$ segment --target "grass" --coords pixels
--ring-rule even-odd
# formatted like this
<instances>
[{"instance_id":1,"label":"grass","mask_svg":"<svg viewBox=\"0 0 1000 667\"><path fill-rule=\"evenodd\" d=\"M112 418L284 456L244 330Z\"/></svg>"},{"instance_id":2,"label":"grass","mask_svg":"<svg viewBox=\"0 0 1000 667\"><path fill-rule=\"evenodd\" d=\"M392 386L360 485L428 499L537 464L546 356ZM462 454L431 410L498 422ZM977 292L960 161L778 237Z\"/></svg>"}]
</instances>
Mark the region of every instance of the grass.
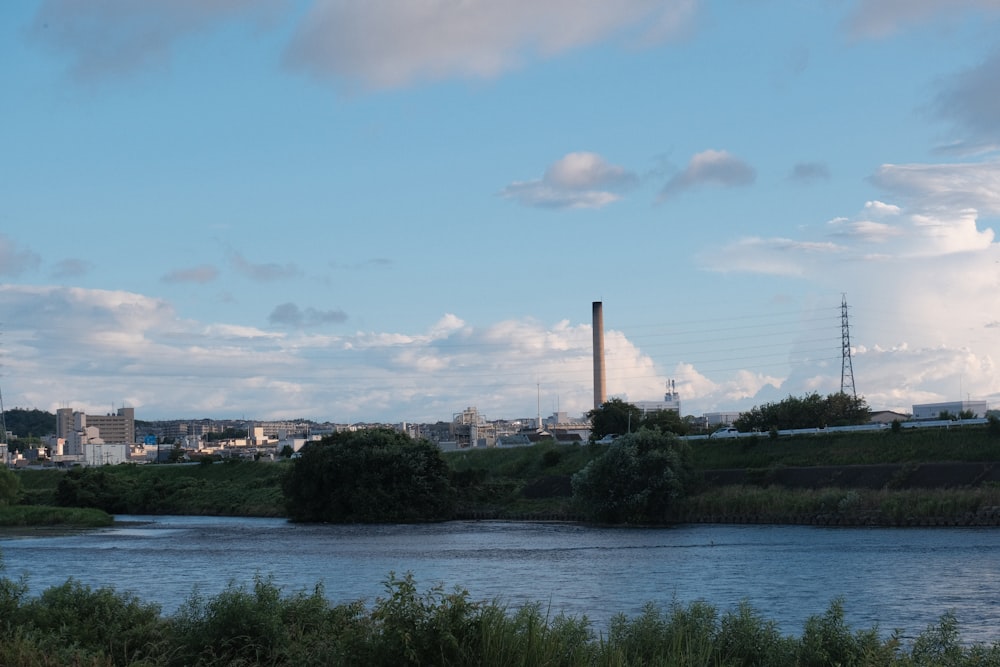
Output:
<instances>
[{"instance_id":1,"label":"grass","mask_svg":"<svg viewBox=\"0 0 1000 667\"><path fill-rule=\"evenodd\" d=\"M739 468L767 468L775 465L796 466L855 465L863 464L1000 461L1000 437L990 434L986 426L966 426L950 429L905 429L895 434L890 430L858 433L842 432L771 439L767 434L756 437L721 440L692 441L692 453L695 466L703 470Z\"/></svg>"},{"instance_id":2,"label":"grass","mask_svg":"<svg viewBox=\"0 0 1000 667\"><path fill-rule=\"evenodd\" d=\"M113 524L113 517L105 512L96 509L84 508L69 508L41 506L14 505L16 506L0 506L0 528L44 527L92 528L109 526Z\"/></svg>"},{"instance_id":3,"label":"grass","mask_svg":"<svg viewBox=\"0 0 1000 667\"><path fill-rule=\"evenodd\" d=\"M214 464L172 465L124 465L67 471L54 469L17 471L21 484L23 502L40 505L59 505L59 483L72 485L73 493L66 494L72 501L66 504L97 507L111 513L254 516L284 516L284 501L281 485L288 463L252 462L229 462Z\"/></svg>"},{"instance_id":4,"label":"grass","mask_svg":"<svg viewBox=\"0 0 1000 667\"><path fill-rule=\"evenodd\" d=\"M92 589L72 580L49 589L37 597L27 597L24 583L0 577L0 664L49 666L64 665L172 667L176 666L257 665L284 666L379 665L628 667L636 664L721 667L733 665L790 666L852 665L857 667L980 666L1000 664L1000 644L963 644L955 617L946 615L905 644L897 634L884 635L875 628L856 630L847 626L841 602L808 619L799 635L786 635L745 601L725 612L703 602L661 608L650 603L637 617L616 616L606 631L597 632L585 617L551 616L539 603L510 608L501 601L476 602L462 589L446 592L437 587L421 593L410 575L398 578L390 573L383 593L370 607L358 602L330 606L321 588L285 594L267 579L255 579L252 585L233 584L215 597L203 598L194 593L174 615L164 617L157 606L109 588Z\"/></svg>"}]
</instances>

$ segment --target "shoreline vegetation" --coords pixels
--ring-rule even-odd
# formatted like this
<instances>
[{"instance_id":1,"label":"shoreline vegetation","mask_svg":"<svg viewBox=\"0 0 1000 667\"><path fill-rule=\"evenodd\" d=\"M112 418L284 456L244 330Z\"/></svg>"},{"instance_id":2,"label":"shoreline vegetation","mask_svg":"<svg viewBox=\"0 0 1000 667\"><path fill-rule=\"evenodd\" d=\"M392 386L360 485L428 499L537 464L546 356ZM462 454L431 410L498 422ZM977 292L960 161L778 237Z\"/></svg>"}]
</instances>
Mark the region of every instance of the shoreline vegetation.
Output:
<instances>
[{"instance_id":1,"label":"shoreline vegetation","mask_svg":"<svg viewBox=\"0 0 1000 667\"><path fill-rule=\"evenodd\" d=\"M67 665L171 667L178 666L264 665L283 666L510 665L624 667L639 665L818 667L828 665L897 667L979 666L1000 664L1000 644L963 643L956 618L949 613L911 638L904 638L903 629L853 629L846 624L842 601L836 600L823 612L808 618L800 634L784 634L745 601L724 612L702 601L660 607L649 604L635 617L618 616L598 630L584 617L553 616L539 603L512 608L500 600L476 602L461 588L447 593L438 586L422 593L409 573L400 578L389 572L382 595L371 602L329 603L320 585L310 591L284 592L266 578L256 577L251 585L232 583L217 596L203 597L195 591L174 615L163 616L158 606L112 588L92 588L72 580L28 597L25 583L0 577L0 631L0 664L48 667Z\"/></svg>"},{"instance_id":2,"label":"shoreline vegetation","mask_svg":"<svg viewBox=\"0 0 1000 667\"><path fill-rule=\"evenodd\" d=\"M686 449L689 483L685 493L672 495L655 523L763 523L850 526L1000 526L1000 438L987 426L924 432L915 431L817 435L774 439L766 437L724 441L695 441ZM127 465L73 470L33 469L16 471L20 503L0 508L0 525L58 525L61 512L67 525L102 525L108 518L71 513L70 509L92 509L114 514L157 514L289 517L288 499L312 480L290 483L295 461L204 463L181 465ZM437 509L434 520L544 520L608 522L587 517L573 494L572 478L615 445L560 445L550 442L527 447L462 450L440 455L446 467L436 473L450 477L452 510Z\"/></svg>"}]
</instances>

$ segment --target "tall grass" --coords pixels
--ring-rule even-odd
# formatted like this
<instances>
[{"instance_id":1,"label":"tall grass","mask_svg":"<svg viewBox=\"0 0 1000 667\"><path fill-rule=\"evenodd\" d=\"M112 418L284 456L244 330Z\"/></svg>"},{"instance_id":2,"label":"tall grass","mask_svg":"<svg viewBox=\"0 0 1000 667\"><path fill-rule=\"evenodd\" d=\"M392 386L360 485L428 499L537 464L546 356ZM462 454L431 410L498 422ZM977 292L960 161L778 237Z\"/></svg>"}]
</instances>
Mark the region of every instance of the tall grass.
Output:
<instances>
[{"instance_id":1,"label":"tall grass","mask_svg":"<svg viewBox=\"0 0 1000 667\"><path fill-rule=\"evenodd\" d=\"M809 618L799 636L785 635L746 602L722 613L707 603L674 604L665 610L650 604L635 618L614 617L606 631L596 631L586 619L553 615L536 603L511 609L499 601L474 603L463 589L447 593L436 587L421 593L410 575L398 578L390 574L383 594L368 607L360 602L332 605L325 600L322 589L285 594L268 579L255 579L251 585L232 584L217 596L205 598L195 593L173 616L161 616L159 608L108 588L92 589L71 580L30 599L23 584L0 577L0 664L47 667L57 665L177 667L226 665L315 666L325 665L554 666L624 667L634 665L668 665L718 667L739 665L820 667L828 665L875 666L1000 665L1000 644L963 644L954 616L947 615L905 645L896 634L883 638L875 628L857 631L846 626L842 603L836 600L825 612Z\"/></svg>"},{"instance_id":2,"label":"tall grass","mask_svg":"<svg viewBox=\"0 0 1000 667\"><path fill-rule=\"evenodd\" d=\"M876 490L832 488L810 489L789 489L780 487L728 486L709 489L680 501L676 510L677 516L702 518L744 516L755 516L776 521L790 521L814 515L838 515L847 518L864 516L871 520L890 524L911 520L972 517L983 511L996 511L1000 506L1000 486L985 485L980 487L953 489Z\"/></svg>"}]
</instances>

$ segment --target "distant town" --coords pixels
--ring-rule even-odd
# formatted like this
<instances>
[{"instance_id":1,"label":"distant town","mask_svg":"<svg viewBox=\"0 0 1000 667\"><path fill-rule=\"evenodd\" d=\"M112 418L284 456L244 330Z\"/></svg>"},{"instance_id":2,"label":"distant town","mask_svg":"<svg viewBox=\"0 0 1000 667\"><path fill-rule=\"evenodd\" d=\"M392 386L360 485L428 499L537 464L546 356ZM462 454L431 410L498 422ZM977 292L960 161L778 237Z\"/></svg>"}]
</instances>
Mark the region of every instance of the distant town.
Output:
<instances>
[{"instance_id":1,"label":"distant town","mask_svg":"<svg viewBox=\"0 0 1000 667\"><path fill-rule=\"evenodd\" d=\"M195 419L144 421L136 418L135 408L123 407L112 414L92 415L66 407L56 410L54 433L19 433L13 428L5 432L5 443L21 442L14 452L2 447L6 465L17 467L37 465L62 466L95 466L128 463L180 462L198 459L221 460L238 459L271 460L295 456L306 443L337 432L379 428L391 428L432 442L445 451L472 448L527 446L546 439L562 444L580 444L590 441L591 423L587 416L573 417L563 411L541 416L491 420L471 406L453 414L451 420L432 423L359 423L345 424L304 420L276 421ZM943 415L985 418L989 412L986 401L964 401L914 405L912 415L889 411L871 412L870 422L874 425L935 420ZM688 433L701 438L720 429L735 431L731 426L741 412L717 412L683 418ZM680 398L669 382L663 401L644 401L633 404L644 414L667 409L680 415Z\"/></svg>"}]
</instances>

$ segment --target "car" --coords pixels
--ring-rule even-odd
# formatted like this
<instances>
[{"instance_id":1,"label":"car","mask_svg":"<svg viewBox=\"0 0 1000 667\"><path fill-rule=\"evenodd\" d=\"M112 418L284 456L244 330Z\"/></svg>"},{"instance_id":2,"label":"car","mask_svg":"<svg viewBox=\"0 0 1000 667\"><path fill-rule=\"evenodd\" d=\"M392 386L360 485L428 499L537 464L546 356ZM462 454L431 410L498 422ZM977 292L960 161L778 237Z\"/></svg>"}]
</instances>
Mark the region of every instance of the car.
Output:
<instances>
[{"instance_id":1,"label":"car","mask_svg":"<svg viewBox=\"0 0 1000 667\"><path fill-rule=\"evenodd\" d=\"M709 437L713 439L736 438L740 436L739 431L734 427L723 427L714 432Z\"/></svg>"},{"instance_id":2,"label":"car","mask_svg":"<svg viewBox=\"0 0 1000 667\"><path fill-rule=\"evenodd\" d=\"M613 443L618 436L617 434L607 434L600 439L596 441L599 444L609 444Z\"/></svg>"}]
</instances>

